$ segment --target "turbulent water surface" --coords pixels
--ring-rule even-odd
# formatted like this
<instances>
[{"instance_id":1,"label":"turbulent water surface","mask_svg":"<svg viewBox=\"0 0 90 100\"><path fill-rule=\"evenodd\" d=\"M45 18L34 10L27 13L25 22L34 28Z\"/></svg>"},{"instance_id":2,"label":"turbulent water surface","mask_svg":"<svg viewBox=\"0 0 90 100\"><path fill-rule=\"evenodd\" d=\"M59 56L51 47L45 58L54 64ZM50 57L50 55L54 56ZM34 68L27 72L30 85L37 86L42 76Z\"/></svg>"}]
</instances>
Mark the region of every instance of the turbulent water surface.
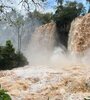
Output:
<instances>
[{"instance_id":1,"label":"turbulent water surface","mask_svg":"<svg viewBox=\"0 0 90 100\"><path fill-rule=\"evenodd\" d=\"M6 89L11 96L12 98L12 100L48 100L48 97L51 100L84 100L84 98L90 95L90 72L89 68L83 67L85 66L80 67L80 66L71 67L63 68L59 70L55 70L55 68L49 68L51 67L40 65L42 66L26 66L23 68L14 69L10 71L1 71L0 74L0 82L3 88Z\"/></svg>"},{"instance_id":2,"label":"turbulent water surface","mask_svg":"<svg viewBox=\"0 0 90 100\"><path fill-rule=\"evenodd\" d=\"M0 71L0 83L2 87L2 88L6 89L11 96L12 98L12 100L85 100L84 98L88 96L90 96L90 66L89 53L87 53L81 56L80 55L76 56L76 55L72 55L72 50L75 54L75 52L82 52L82 47L84 48L83 50L86 50L88 47L89 49L90 39L89 35L90 31L85 33L85 29L81 30L80 28L83 28L83 26L79 27L79 25L85 24L88 28L87 20L90 20L88 17L90 16L88 14L87 17L84 18L88 19L85 21L83 17L81 21L81 19L77 19L79 22L75 24L74 22L72 23L69 40L70 46L69 44L70 50L69 48L70 52L66 51L66 49L62 46L61 45L57 47L56 44L57 40L56 39L56 27L54 23L51 23L41 26L35 30L36 31L32 34L31 41L29 41L28 46L26 49L26 51L24 53L28 59L30 63L30 65L23 67L15 69L4 71ZM88 41L83 41L86 39ZM84 20L84 24L83 22ZM78 34L77 32L78 30Z\"/></svg>"}]
</instances>

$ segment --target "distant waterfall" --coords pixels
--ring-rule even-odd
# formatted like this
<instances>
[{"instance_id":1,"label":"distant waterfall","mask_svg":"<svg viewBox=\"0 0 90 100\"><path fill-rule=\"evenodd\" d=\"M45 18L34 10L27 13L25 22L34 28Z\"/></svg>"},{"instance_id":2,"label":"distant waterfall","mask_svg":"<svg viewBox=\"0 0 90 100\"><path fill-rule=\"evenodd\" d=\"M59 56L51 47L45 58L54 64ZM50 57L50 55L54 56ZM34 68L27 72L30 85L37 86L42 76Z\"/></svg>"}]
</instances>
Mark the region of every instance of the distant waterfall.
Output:
<instances>
[{"instance_id":1,"label":"distant waterfall","mask_svg":"<svg viewBox=\"0 0 90 100\"><path fill-rule=\"evenodd\" d=\"M34 33L32 35L31 40L28 46L28 48L26 52L27 52L27 56L29 60L30 59L31 62L35 63L40 62L40 63L44 63L48 62L48 60L50 56L50 55L52 52L55 46L56 42L56 37L55 39L56 35L56 24L53 22L46 24L41 26L37 28L36 29Z\"/></svg>"}]
</instances>

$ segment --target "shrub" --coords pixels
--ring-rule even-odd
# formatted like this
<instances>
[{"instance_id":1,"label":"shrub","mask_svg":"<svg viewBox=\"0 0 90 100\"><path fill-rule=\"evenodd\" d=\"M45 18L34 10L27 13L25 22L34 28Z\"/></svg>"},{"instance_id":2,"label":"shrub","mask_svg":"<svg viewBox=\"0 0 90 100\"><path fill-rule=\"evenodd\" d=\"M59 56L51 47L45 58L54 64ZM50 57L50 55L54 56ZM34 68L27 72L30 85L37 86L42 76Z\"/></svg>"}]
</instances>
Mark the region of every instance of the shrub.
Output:
<instances>
[{"instance_id":1,"label":"shrub","mask_svg":"<svg viewBox=\"0 0 90 100\"><path fill-rule=\"evenodd\" d=\"M8 40L7 42L6 40L6 45L5 46L1 46L0 49L0 68L1 70L12 69L12 68L24 66L28 64L27 60L23 55L22 53L17 53L16 54L15 49L12 44L10 40Z\"/></svg>"},{"instance_id":2,"label":"shrub","mask_svg":"<svg viewBox=\"0 0 90 100\"><path fill-rule=\"evenodd\" d=\"M28 63L28 62L26 58L22 53L18 52L17 52L15 56L15 60L17 64L15 65L19 67L29 64Z\"/></svg>"},{"instance_id":3,"label":"shrub","mask_svg":"<svg viewBox=\"0 0 90 100\"><path fill-rule=\"evenodd\" d=\"M86 97L85 96L84 100L90 100L90 96Z\"/></svg>"},{"instance_id":4,"label":"shrub","mask_svg":"<svg viewBox=\"0 0 90 100\"><path fill-rule=\"evenodd\" d=\"M52 20L52 18L53 14L51 13L40 13L39 11L35 10L32 14L33 18L35 18L39 20L39 22L40 20L42 24L46 24L51 22Z\"/></svg>"},{"instance_id":5,"label":"shrub","mask_svg":"<svg viewBox=\"0 0 90 100\"><path fill-rule=\"evenodd\" d=\"M0 100L11 100L11 96L10 98L9 93L8 95L6 90L5 92L5 90L0 88Z\"/></svg>"}]
</instances>

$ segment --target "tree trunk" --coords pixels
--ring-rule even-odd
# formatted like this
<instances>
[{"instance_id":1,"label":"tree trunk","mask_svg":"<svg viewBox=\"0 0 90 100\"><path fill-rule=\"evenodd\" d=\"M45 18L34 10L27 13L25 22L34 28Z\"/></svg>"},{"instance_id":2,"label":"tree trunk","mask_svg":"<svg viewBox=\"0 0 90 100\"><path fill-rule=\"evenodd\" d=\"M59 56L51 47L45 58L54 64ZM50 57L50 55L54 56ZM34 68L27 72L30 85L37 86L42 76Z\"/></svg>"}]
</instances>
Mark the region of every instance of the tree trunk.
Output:
<instances>
[{"instance_id":1,"label":"tree trunk","mask_svg":"<svg viewBox=\"0 0 90 100\"><path fill-rule=\"evenodd\" d=\"M18 52L21 52L21 37L20 32L20 28L18 28Z\"/></svg>"}]
</instances>

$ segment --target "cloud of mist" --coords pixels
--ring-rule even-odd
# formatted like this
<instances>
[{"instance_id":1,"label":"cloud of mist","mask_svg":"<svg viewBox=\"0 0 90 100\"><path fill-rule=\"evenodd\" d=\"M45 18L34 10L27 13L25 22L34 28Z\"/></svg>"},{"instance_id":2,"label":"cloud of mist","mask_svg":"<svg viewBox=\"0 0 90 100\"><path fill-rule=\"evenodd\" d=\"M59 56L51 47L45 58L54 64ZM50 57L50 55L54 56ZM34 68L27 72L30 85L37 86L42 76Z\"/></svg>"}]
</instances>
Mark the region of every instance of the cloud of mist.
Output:
<instances>
[{"instance_id":1,"label":"cloud of mist","mask_svg":"<svg viewBox=\"0 0 90 100\"><path fill-rule=\"evenodd\" d=\"M74 54L72 54L65 49L63 45L57 46L55 45L58 40L55 39L57 39L56 36L56 32L55 23L43 25L41 27L41 25L40 21L36 20L26 21L23 31L24 29L22 37L22 51L27 58L29 62L30 65L43 65L50 66L57 69L62 68L60 67L76 66L80 65L85 66L89 66L90 64L90 49L86 50L84 54L82 55L77 55L73 53ZM0 31L3 33L0 38L1 38L0 40L3 44L3 41L8 40L6 39L10 39L13 40L14 46L17 46L17 39L16 32L12 30L14 30L15 29L8 26L6 26L6 28L2 30ZM4 25L5 27L5 24L1 24L3 23L0 24L1 28L1 30ZM7 34L9 33L9 35L5 35Z\"/></svg>"},{"instance_id":2,"label":"cloud of mist","mask_svg":"<svg viewBox=\"0 0 90 100\"><path fill-rule=\"evenodd\" d=\"M31 37L32 37L28 44L29 44L25 53L27 58L28 58L30 66L31 65L44 65L51 66L53 68L58 69L63 67L76 66L89 66L90 64L90 59L89 61L90 56L90 52L89 54L90 49L86 51L85 52L84 54L80 55L79 54L77 55L73 53L73 54L67 50L65 48L63 45L57 46L55 45L58 40L56 40L56 31L53 30L56 30L55 27L51 27L54 25L52 24L46 24L48 25L41 26L38 28L36 30L32 35Z\"/></svg>"},{"instance_id":3,"label":"cloud of mist","mask_svg":"<svg viewBox=\"0 0 90 100\"><path fill-rule=\"evenodd\" d=\"M58 40L54 40L56 39L56 30L55 25L53 28L53 24L56 24L54 23L52 24L48 24L43 26L40 26L40 27L36 29L36 31L32 34L31 39L28 44L29 44L25 53L25 54L28 59L30 65L44 65L55 66L57 68L65 66L70 66L76 64L76 62L77 62L75 57L71 57L71 56L67 51L64 46L61 45L57 47L56 45L55 45Z\"/></svg>"}]
</instances>

